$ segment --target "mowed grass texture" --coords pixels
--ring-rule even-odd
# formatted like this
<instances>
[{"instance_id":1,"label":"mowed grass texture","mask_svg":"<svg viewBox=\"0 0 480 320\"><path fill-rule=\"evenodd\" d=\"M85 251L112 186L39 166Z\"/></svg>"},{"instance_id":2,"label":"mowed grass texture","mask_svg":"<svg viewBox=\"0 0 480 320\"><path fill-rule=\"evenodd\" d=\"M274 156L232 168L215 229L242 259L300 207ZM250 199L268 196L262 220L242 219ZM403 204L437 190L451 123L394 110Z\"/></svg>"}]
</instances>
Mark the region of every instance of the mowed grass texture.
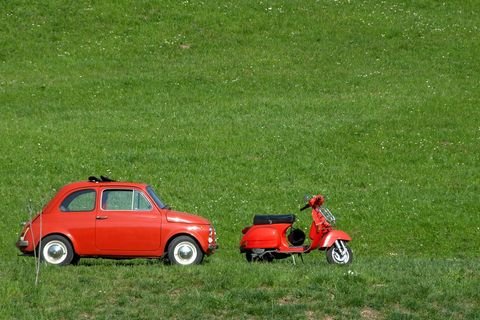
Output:
<instances>
[{"instance_id":1,"label":"mowed grass texture","mask_svg":"<svg viewBox=\"0 0 480 320\"><path fill-rule=\"evenodd\" d=\"M479 10L474 1L441 2L341 1L236 1L90 2L46 2L2 1L0 8L0 177L1 285L0 318L31 318L98 319L111 318L271 318L370 319L431 318L475 319L480 312L478 307L480 228L479 203L480 73ZM190 268L167 267L156 261L112 261L83 259L78 267L56 268L42 267L39 286L34 286L34 259L18 257L14 245L21 222L27 220L30 210L39 211L61 185L102 174L121 180L148 182L175 209L197 213L212 220L217 229L221 249L201 266ZM309 213L298 211L305 193L323 193L341 228L353 236L354 264L343 269L327 265L323 252L315 252L293 265L292 260L250 266L237 250L242 228L251 223L254 213L296 213L299 227L309 228Z\"/></svg>"}]
</instances>

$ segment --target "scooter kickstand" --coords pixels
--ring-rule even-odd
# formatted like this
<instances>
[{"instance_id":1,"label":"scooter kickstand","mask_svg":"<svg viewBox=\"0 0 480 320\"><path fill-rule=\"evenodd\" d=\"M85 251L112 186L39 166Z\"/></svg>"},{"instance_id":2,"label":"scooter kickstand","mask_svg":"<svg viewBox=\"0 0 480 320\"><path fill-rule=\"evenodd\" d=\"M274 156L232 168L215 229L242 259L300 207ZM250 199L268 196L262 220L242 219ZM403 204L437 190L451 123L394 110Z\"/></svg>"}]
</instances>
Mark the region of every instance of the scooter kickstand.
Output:
<instances>
[{"instance_id":1,"label":"scooter kickstand","mask_svg":"<svg viewBox=\"0 0 480 320\"><path fill-rule=\"evenodd\" d=\"M293 260L293 264L296 265L295 256L293 254L291 255Z\"/></svg>"},{"instance_id":2,"label":"scooter kickstand","mask_svg":"<svg viewBox=\"0 0 480 320\"><path fill-rule=\"evenodd\" d=\"M304 264L304 262L303 255L301 254L299 254L300 257L303 264Z\"/></svg>"}]
</instances>

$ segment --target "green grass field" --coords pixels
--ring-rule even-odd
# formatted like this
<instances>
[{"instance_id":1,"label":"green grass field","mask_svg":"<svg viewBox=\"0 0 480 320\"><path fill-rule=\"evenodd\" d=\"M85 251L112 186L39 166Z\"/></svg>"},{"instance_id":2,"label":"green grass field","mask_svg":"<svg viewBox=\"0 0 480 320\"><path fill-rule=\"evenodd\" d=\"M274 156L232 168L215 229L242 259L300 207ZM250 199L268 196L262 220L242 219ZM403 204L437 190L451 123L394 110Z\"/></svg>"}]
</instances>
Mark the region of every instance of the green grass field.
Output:
<instances>
[{"instance_id":1,"label":"green grass field","mask_svg":"<svg viewBox=\"0 0 480 320\"><path fill-rule=\"evenodd\" d=\"M480 319L480 146L480 11L477 1L236 1L74 1L0 1L0 215L0 319L169 319L200 318L284 319ZM122 261L82 259L79 265L60 268L41 266L39 284L35 287L35 263L33 258L19 257L14 244L22 221L28 220L30 210L39 211L60 186L93 175L150 183L173 208L205 216L215 223L221 249L198 267L178 268L147 260ZM248 264L238 251L241 229L251 223L254 213L296 213L299 227L309 228L309 214L297 212L306 193L323 193L341 228L353 236L354 263L346 267L329 266L322 251L305 256L305 263L284 260L268 264Z\"/></svg>"}]
</instances>

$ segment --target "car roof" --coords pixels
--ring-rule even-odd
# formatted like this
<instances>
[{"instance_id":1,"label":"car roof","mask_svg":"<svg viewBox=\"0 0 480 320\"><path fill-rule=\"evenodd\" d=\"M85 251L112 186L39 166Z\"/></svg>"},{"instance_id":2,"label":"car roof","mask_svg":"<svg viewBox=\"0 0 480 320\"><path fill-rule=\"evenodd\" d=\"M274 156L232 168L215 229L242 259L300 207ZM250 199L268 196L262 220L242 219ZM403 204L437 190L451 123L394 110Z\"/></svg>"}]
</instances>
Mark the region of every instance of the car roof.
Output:
<instances>
[{"instance_id":1,"label":"car roof","mask_svg":"<svg viewBox=\"0 0 480 320\"><path fill-rule=\"evenodd\" d=\"M74 182L66 185L61 189L75 189L79 188L100 187L144 187L148 185L144 183L129 182L119 181L77 181L79 182Z\"/></svg>"},{"instance_id":2,"label":"car roof","mask_svg":"<svg viewBox=\"0 0 480 320\"><path fill-rule=\"evenodd\" d=\"M100 188L106 187L119 188L138 188L143 189L147 187L148 185L144 183L127 182L107 181L92 181L92 178L87 181L80 181L67 184L60 188L52 200L45 206L44 211L46 212L50 211L53 206L57 206L59 202L63 200L66 195L73 191L80 189L95 188L95 189Z\"/></svg>"}]
</instances>

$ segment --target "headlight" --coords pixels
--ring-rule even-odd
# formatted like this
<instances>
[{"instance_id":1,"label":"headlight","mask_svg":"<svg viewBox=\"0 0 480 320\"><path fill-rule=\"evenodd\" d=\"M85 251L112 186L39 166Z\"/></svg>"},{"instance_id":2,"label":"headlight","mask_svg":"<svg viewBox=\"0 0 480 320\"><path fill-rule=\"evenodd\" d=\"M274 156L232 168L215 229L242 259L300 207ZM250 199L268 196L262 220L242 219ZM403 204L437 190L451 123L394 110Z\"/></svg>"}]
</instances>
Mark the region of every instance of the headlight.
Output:
<instances>
[{"instance_id":1,"label":"headlight","mask_svg":"<svg viewBox=\"0 0 480 320\"><path fill-rule=\"evenodd\" d=\"M215 230L213 226L210 226L209 228L209 232L208 243L210 244L216 241L216 234Z\"/></svg>"}]
</instances>

